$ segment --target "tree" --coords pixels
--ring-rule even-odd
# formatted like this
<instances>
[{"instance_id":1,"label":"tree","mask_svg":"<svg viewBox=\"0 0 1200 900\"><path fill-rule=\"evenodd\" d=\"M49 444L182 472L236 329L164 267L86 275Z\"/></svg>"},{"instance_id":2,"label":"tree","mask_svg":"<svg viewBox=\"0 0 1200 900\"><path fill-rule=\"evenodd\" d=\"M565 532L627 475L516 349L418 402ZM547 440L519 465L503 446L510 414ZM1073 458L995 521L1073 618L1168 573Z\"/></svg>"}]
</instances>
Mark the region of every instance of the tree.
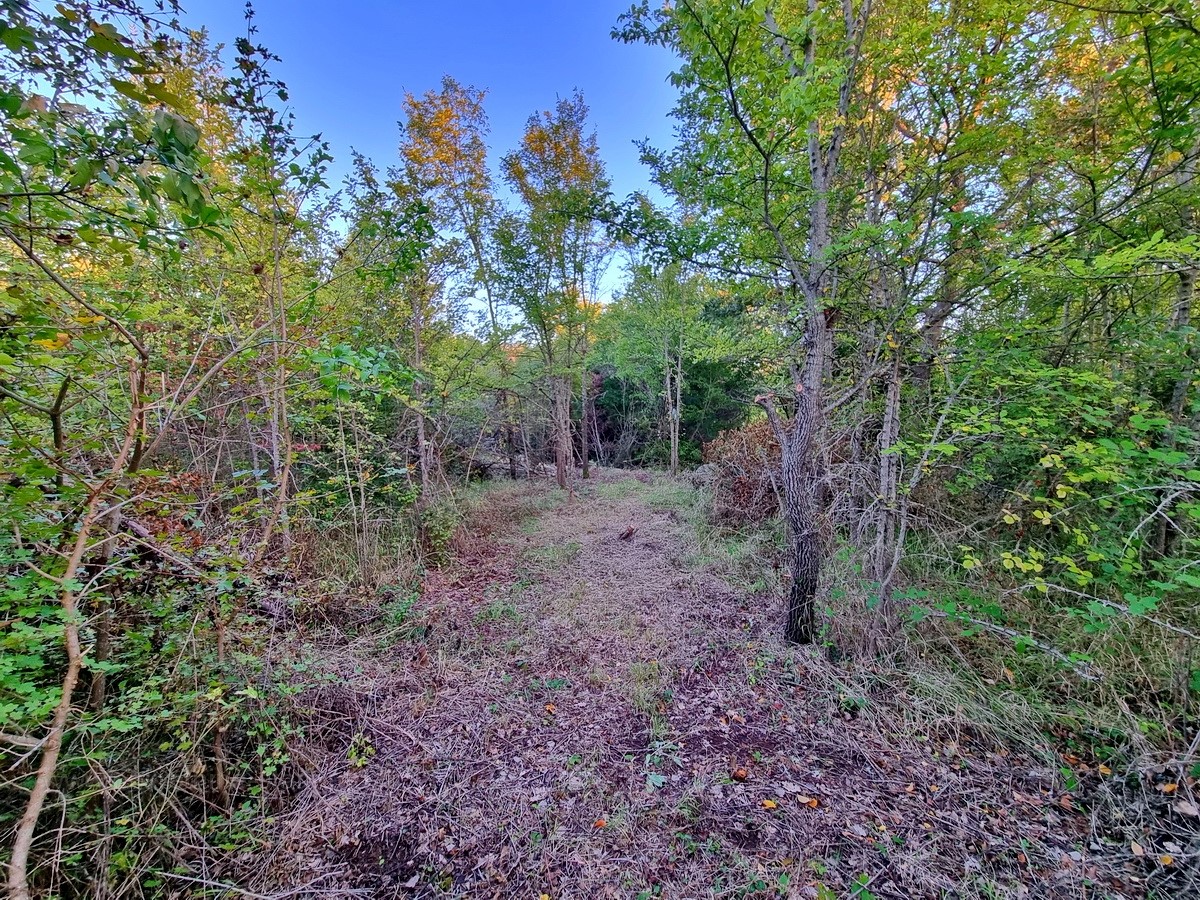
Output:
<instances>
[{"instance_id":1,"label":"tree","mask_svg":"<svg viewBox=\"0 0 1200 900\"><path fill-rule=\"evenodd\" d=\"M508 270L503 275L508 299L520 312L540 351L548 380L555 449L556 479L561 488L566 488L574 454L571 436L571 403L574 385L585 358L589 327L597 312L599 284L611 250L591 212L607 194L608 184L595 135L586 133L587 108L580 93L559 101L553 110L529 117L520 147L503 157L504 176L522 202L522 220L509 215L498 229L500 258ZM588 428L581 424L582 463L585 478L589 463ZM589 406L587 378L581 378L581 422Z\"/></svg>"},{"instance_id":2,"label":"tree","mask_svg":"<svg viewBox=\"0 0 1200 900\"><path fill-rule=\"evenodd\" d=\"M678 474L685 374L697 358L703 345L700 317L703 308L698 278L685 276L680 265L668 266L657 272L645 265L634 266L629 287L607 310L601 320L603 331L600 341L604 352L600 359L611 362L618 376L659 386L657 392L666 424L669 443L668 469L672 475Z\"/></svg>"},{"instance_id":3,"label":"tree","mask_svg":"<svg viewBox=\"0 0 1200 900\"><path fill-rule=\"evenodd\" d=\"M871 0L824 3L811 0L804 10L758 2L741 2L733 6L686 1L652 15L645 4L625 16L623 37L667 43L685 60L675 79L683 91L678 114L684 122L687 141L663 169L659 180L709 206L719 204L717 217L728 216L755 239L769 279L783 279L789 301L780 304L792 413L785 419L771 391L758 397L782 451L781 481L789 540L790 581L786 637L805 644L814 640L814 610L822 553L818 524L820 477L814 457L824 411L824 389L831 351L827 319L835 301L833 210Z\"/></svg>"}]
</instances>

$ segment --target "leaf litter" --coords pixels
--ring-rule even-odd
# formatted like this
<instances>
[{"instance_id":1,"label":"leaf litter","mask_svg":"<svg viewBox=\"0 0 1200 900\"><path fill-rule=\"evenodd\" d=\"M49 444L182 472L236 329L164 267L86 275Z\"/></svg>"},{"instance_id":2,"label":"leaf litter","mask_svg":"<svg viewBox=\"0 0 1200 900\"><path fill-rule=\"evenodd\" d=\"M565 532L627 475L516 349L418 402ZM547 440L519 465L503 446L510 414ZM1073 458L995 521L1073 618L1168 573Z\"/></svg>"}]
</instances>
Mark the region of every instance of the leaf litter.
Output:
<instances>
[{"instance_id":1,"label":"leaf litter","mask_svg":"<svg viewBox=\"0 0 1200 900\"><path fill-rule=\"evenodd\" d=\"M679 515L646 502L656 481L605 470L569 499L540 482L495 486L459 529L451 562L428 573L405 634L362 634L321 644L330 678L306 699L313 717L294 752L289 795L277 797L276 836L258 868L263 887L313 890L324 895L421 898L816 897L866 896L902 899L951 896L1054 898L1145 896L1150 866L1181 866L1176 858L1135 841L1097 843L1086 808L1067 794L1046 761L1000 746L956 720L918 735L884 689L872 716L848 715L836 667L817 650L787 647L779 639L780 601L754 594L691 562L691 530ZM354 766L347 749L357 734L376 751L366 764ZM1186 820L1196 807L1168 791L1158 793Z\"/></svg>"}]
</instances>

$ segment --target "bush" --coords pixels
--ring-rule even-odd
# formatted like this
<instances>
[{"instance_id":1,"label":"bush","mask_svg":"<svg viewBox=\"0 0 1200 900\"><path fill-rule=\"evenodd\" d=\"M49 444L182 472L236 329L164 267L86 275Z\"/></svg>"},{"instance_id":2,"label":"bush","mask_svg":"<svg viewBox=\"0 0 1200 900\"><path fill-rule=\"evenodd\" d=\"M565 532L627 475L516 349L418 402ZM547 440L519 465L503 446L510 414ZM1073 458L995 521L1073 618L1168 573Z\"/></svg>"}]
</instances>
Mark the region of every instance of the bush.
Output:
<instances>
[{"instance_id":1,"label":"bush","mask_svg":"<svg viewBox=\"0 0 1200 900\"><path fill-rule=\"evenodd\" d=\"M780 450L767 422L759 421L722 433L704 446L703 461L714 466L712 515L715 523L733 526L755 524L775 515L779 510L778 496L774 480L780 461Z\"/></svg>"}]
</instances>

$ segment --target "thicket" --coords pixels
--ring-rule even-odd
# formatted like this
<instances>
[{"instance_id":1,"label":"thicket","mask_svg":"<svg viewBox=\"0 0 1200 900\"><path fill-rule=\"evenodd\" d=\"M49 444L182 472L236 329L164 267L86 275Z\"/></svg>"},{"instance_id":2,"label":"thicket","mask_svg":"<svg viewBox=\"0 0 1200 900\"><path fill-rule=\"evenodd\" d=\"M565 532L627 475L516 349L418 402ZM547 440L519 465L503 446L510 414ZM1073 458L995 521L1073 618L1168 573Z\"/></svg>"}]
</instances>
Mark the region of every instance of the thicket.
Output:
<instances>
[{"instance_id":1,"label":"thicket","mask_svg":"<svg viewBox=\"0 0 1200 900\"><path fill-rule=\"evenodd\" d=\"M529 118L521 143L490 170L484 92L446 78L437 90L405 97L396 159L385 166L358 157L344 185L330 185L328 147L294 132L272 56L250 27L224 58L173 9L130 1L2 2L0 88L0 730L6 761L1 807L11 897L163 895L217 881L253 843L297 724L292 697L320 676L294 638L348 596L403 612L426 567L444 561L456 524L454 488L475 478L554 477L564 489L596 464L702 468L718 526L743 529L781 518L787 533L779 559L789 639L833 644L864 659L904 659L909 634L936 634L1029 694L1107 711L1094 753L1155 753L1197 767L1200 481L1195 310L1200 21L1192 2L1111 10L1044 2L700 2L635 6L619 23L617 37L663 44L678 54L678 147L643 151L669 204L615 199L578 93ZM600 287L620 256L626 278L609 303Z\"/></svg>"}]
</instances>

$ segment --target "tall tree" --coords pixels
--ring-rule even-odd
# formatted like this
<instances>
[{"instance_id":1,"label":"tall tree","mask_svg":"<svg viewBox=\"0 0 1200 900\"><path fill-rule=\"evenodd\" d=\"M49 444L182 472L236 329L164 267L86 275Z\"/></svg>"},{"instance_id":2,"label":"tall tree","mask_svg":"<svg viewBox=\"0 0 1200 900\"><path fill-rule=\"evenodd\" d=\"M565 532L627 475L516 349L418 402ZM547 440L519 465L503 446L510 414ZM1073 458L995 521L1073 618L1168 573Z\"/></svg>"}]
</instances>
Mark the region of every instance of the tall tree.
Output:
<instances>
[{"instance_id":1,"label":"tall tree","mask_svg":"<svg viewBox=\"0 0 1200 900\"><path fill-rule=\"evenodd\" d=\"M519 285L508 273L509 299L520 311L527 327L536 334L549 385L556 460L556 481L566 489L574 455L571 431L571 414L574 385L578 380L581 392L581 423L589 405L589 379L581 377L590 325L598 310L600 281L611 250L592 212L607 195L609 184L594 133L587 132L587 107L581 95L577 93L558 101L554 109L530 116L520 146L502 159L504 176L521 201L523 222L518 226L512 218L502 229L501 252L510 265L528 266L532 256L539 276L532 284ZM589 464L588 429L581 425L582 463L585 475Z\"/></svg>"},{"instance_id":2,"label":"tall tree","mask_svg":"<svg viewBox=\"0 0 1200 900\"><path fill-rule=\"evenodd\" d=\"M871 1L809 2L804 6L746 1L731 5L695 0L685 1L652 14L645 4L625 16L622 37L666 43L679 53L684 62L675 79L683 91L679 109L686 141L664 165L659 180L709 207L754 241L764 276L784 284L779 308L790 387L790 416L781 412L773 392L758 397L782 450L781 478L787 527L790 580L786 636L804 644L814 639L814 608L823 551L818 526L821 478L814 455L821 428L831 347L828 323L835 302L836 282L831 250L836 240L834 211Z\"/></svg>"}]
</instances>

